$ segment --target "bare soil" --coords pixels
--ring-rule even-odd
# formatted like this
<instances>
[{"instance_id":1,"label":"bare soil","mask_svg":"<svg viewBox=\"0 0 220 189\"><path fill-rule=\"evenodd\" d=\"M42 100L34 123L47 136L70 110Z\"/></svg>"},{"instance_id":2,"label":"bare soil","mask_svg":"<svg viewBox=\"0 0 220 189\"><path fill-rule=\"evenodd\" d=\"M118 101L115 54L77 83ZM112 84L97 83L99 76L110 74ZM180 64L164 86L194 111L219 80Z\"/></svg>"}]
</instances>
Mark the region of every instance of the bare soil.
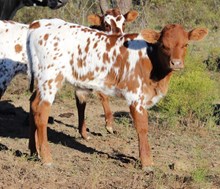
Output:
<instances>
[{"instance_id":1,"label":"bare soil","mask_svg":"<svg viewBox=\"0 0 220 189\"><path fill-rule=\"evenodd\" d=\"M29 101L28 83L25 76L20 76L15 78L0 102L0 188L25 188L41 189L60 188L92 189L99 188L108 189L112 188L119 189L140 189L144 188L155 189L164 189L169 188L188 189L205 188L216 189L220 188L220 126L213 129L200 127L188 127L180 126L173 128L159 122L149 113L150 117L149 124L149 138L155 163L154 172L149 174L141 169L138 154L138 144L136 132L132 125L128 108L124 100L116 98L111 98L111 107L115 117L115 134L108 134L104 126L104 117L102 107L100 102L96 95L92 95L88 102L86 111L88 132L91 137L88 141L82 139L79 134L77 128L77 115L75 101L73 97L74 88L67 84L58 94L55 102L52 107L51 118L48 128L49 143L54 161L53 167L45 167L38 161L30 157L28 147L29 128L28 123Z\"/></svg>"}]
</instances>

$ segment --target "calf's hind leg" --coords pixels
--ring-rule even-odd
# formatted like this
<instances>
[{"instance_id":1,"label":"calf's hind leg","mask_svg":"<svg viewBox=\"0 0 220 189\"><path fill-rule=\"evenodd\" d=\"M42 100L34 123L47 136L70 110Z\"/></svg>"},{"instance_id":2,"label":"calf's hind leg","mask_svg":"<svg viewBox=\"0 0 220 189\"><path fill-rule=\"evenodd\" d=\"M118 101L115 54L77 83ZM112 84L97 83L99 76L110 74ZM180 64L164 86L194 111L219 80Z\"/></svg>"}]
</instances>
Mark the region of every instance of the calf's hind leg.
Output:
<instances>
[{"instance_id":1,"label":"calf's hind leg","mask_svg":"<svg viewBox=\"0 0 220 189\"><path fill-rule=\"evenodd\" d=\"M77 108L78 116L78 128L79 132L83 139L89 139L86 129L85 116L86 101L86 97L87 95L80 93L79 89L78 91L75 92L75 96Z\"/></svg>"},{"instance_id":2,"label":"calf's hind leg","mask_svg":"<svg viewBox=\"0 0 220 189\"><path fill-rule=\"evenodd\" d=\"M34 98L31 102L30 120L31 126L31 132L29 144L29 148L31 149L31 153L32 153L37 150L38 155L41 159L44 164L47 165L51 165L52 161L52 159L48 143L47 132L47 127L48 119L51 108L51 104L47 101L41 100L39 91L38 90L31 96ZM34 145L36 146L34 148L33 144Z\"/></svg>"},{"instance_id":3,"label":"calf's hind leg","mask_svg":"<svg viewBox=\"0 0 220 189\"><path fill-rule=\"evenodd\" d=\"M33 112L37 111L34 108L36 107L36 103L40 103L39 102L35 100L35 98L37 94L36 90L32 95L30 99L30 105L29 122L30 129L29 140L29 147L31 155L38 154L39 154L39 146L37 138L37 133L36 126L34 120L34 116ZM32 110L33 108L34 110L34 111ZM39 98L38 99L39 101Z\"/></svg>"}]
</instances>

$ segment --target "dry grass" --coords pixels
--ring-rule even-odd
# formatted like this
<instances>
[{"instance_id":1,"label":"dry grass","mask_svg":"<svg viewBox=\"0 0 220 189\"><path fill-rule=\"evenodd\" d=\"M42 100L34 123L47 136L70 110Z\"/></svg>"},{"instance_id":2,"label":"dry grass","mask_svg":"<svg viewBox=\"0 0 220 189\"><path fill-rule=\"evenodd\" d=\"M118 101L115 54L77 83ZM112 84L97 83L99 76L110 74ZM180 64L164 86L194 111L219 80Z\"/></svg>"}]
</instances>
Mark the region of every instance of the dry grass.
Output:
<instances>
[{"instance_id":1,"label":"dry grass","mask_svg":"<svg viewBox=\"0 0 220 189\"><path fill-rule=\"evenodd\" d=\"M219 178L220 180L220 142L219 138L220 132L219 127L213 129L192 127L180 127L176 128L164 127L151 120L150 124L149 137L155 164L154 174L147 174L140 169L140 164L138 156L138 146L136 133L128 116L128 109L125 102L119 99L111 99L111 105L113 112L119 112L118 114L123 115L115 124L116 134L110 135L105 131L103 113L99 100L94 96L89 100L87 110L87 125L92 139L88 141L81 140L77 130L77 121L75 103L69 95L65 95L57 99L52 109L51 115L55 118L54 124L49 124L49 139L54 161L54 167L50 168L43 167L40 162L32 161L28 155L28 128L22 120L18 123L16 121L22 114L23 120L28 111L28 106L26 94L14 95L10 94L17 89L11 86L2 100L11 99L14 106L17 107L22 106L23 112L18 109L15 117L5 116L1 115L0 132L0 140L1 148L0 152L1 182L0 187L5 188L95 188L110 188L150 188L154 189L163 188L189 188L196 189L202 188L211 189L220 187ZM59 116L62 114L73 112L71 117L67 118ZM67 86L67 91L72 91L71 86ZM3 145L9 149L4 151ZM10 125L4 125L8 122ZM16 86L17 79L14 84ZM65 93L64 89L61 93Z\"/></svg>"}]
</instances>

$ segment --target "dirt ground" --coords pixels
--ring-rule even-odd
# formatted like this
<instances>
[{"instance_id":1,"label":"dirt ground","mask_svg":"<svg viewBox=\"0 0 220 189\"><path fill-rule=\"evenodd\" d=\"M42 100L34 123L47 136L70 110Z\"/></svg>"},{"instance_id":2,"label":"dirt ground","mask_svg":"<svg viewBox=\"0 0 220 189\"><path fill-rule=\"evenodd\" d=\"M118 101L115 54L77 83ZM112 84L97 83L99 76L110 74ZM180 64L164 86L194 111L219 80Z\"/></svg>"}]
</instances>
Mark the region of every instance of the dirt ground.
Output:
<instances>
[{"instance_id":1,"label":"dirt ground","mask_svg":"<svg viewBox=\"0 0 220 189\"><path fill-rule=\"evenodd\" d=\"M52 108L51 116L53 117L53 121L48 124L48 130L49 142L54 162L53 166L48 168L43 166L40 161L36 161L29 156L28 143L28 136L29 130L28 123L29 101L30 94L27 90L27 81L25 76L19 76L13 82L0 102L0 188L49 189L64 189L69 188L78 189L94 189L98 188L107 189L140 189L144 188L155 189L164 189L168 188L183 189L198 189L202 188L207 189L216 189L220 188L220 126L213 129L208 129L201 127L197 127L187 128L183 126L176 128L171 128L163 124L152 118L150 113L150 119L149 138L155 165L154 172L149 174L141 170L138 154L138 145L136 132L132 125L132 122L129 116L129 111L125 101L121 99L111 98L111 107L115 117L115 134L108 134L104 126L104 118L102 107L96 95L92 95L87 105L86 116L86 120L89 134L92 138L87 141L81 139L77 129L77 115L75 102L73 99L73 87L68 85L60 91Z\"/></svg>"}]
</instances>

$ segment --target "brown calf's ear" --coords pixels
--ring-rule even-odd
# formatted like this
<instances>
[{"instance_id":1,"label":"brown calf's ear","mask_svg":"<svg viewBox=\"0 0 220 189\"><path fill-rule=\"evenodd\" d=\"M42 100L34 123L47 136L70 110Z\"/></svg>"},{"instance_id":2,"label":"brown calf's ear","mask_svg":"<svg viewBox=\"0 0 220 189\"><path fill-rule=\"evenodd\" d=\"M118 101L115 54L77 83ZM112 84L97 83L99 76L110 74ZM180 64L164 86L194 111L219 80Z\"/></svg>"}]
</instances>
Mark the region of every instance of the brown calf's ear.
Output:
<instances>
[{"instance_id":1,"label":"brown calf's ear","mask_svg":"<svg viewBox=\"0 0 220 189\"><path fill-rule=\"evenodd\" d=\"M125 14L124 15L124 16L126 20L126 22L132 22L137 18L139 13L137 11L133 10L130 11Z\"/></svg>"},{"instance_id":2,"label":"brown calf's ear","mask_svg":"<svg viewBox=\"0 0 220 189\"><path fill-rule=\"evenodd\" d=\"M92 15L88 15L87 19L89 23L95 25L99 25L97 26L101 25L101 17L99 15L95 14L90 14Z\"/></svg>"},{"instance_id":3,"label":"brown calf's ear","mask_svg":"<svg viewBox=\"0 0 220 189\"><path fill-rule=\"evenodd\" d=\"M189 35L189 40L191 40L198 41L203 39L208 33L208 29L204 28L197 28L192 30L191 30L188 35Z\"/></svg>"},{"instance_id":4,"label":"brown calf's ear","mask_svg":"<svg viewBox=\"0 0 220 189\"><path fill-rule=\"evenodd\" d=\"M156 43L160 37L160 33L153 30L147 29L145 29L141 31L141 34L145 41L149 43Z\"/></svg>"}]
</instances>

